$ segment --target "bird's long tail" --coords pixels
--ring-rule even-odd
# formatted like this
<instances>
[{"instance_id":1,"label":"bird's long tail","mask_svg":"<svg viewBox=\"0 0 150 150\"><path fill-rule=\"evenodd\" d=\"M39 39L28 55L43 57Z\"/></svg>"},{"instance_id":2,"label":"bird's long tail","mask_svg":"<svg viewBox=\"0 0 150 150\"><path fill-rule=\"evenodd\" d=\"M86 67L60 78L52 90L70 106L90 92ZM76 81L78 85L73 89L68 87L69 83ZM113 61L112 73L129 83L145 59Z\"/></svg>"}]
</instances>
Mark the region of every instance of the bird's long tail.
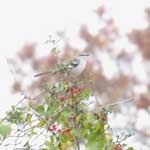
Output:
<instances>
[{"instance_id":1,"label":"bird's long tail","mask_svg":"<svg viewBox=\"0 0 150 150\"><path fill-rule=\"evenodd\" d=\"M46 75L52 73L52 71L49 71L45 72L39 73L35 75L34 76L34 77L38 77L44 75Z\"/></svg>"}]
</instances>

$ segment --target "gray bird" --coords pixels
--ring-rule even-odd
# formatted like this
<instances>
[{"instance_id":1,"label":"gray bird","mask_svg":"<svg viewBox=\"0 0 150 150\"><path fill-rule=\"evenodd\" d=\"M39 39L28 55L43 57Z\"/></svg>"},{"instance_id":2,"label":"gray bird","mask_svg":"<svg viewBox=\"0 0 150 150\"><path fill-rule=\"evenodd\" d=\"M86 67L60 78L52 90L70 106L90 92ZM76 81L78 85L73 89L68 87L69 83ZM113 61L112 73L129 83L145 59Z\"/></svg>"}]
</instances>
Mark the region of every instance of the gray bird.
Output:
<instances>
[{"instance_id":1,"label":"gray bird","mask_svg":"<svg viewBox=\"0 0 150 150\"><path fill-rule=\"evenodd\" d=\"M87 56L89 56L89 54L88 54L82 53L84 54L79 54L78 56L67 62L66 62L59 64L59 66L58 67L48 71L36 74L34 77L36 77L49 74L53 73L54 74L58 72L62 72L66 73L66 72L74 76L79 76L81 74L85 67L86 66Z\"/></svg>"}]
</instances>

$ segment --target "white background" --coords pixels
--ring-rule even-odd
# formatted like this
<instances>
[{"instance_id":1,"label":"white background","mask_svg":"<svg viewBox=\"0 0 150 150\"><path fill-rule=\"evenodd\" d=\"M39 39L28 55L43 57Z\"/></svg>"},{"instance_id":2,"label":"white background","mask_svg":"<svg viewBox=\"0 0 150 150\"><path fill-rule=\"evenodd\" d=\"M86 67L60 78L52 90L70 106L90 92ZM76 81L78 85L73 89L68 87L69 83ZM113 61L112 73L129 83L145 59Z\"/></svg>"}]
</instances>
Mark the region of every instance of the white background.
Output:
<instances>
[{"instance_id":1,"label":"white background","mask_svg":"<svg viewBox=\"0 0 150 150\"><path fill-rule=\"evenodd\" d=\"M59 30L63 30L65 29L68 33L71 39L76 39L77 33L78 35L78 30L81 24L87 24L94 31L98 26L97 18L94 12L94 10L100 5L106 2L111 14L114 18L122 34L123 34L129 31L133 28L142 28L146 26L144 10L145 6L150 5L150 0L104 0L106 1L98 0L0 0L0 113L3 111L8 109L11 105L15 103L18 98L10 93L10 86L13 81L13 79L7 64L5 58L12 55L23 46L26 42L36 42L42 50L45 51L43 44L42 46L44 40L46 40L49 34L52 34ZM77 44L78 42L73 41Z\"/></svg>"}]
</instances>

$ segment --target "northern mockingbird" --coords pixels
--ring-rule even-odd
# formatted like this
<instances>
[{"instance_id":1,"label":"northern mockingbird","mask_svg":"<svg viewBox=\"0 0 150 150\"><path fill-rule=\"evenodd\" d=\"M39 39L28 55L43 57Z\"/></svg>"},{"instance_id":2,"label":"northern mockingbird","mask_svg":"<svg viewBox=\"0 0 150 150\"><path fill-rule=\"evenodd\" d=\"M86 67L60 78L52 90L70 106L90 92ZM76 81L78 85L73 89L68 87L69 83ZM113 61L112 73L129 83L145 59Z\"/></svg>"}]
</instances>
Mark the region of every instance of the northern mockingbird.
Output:
<instances>
[{"instance_id":1,"label":"northern mockingbird","mask_svg":"<svg viewBox=\"0 0 150 150\"><path fill-rule=\"evenodd\" d=\"M60 63L58 67L53 69L46 72L39 73L34 76L35 77L36 77L52 73L56 74L54 73L60 72L69 73L69 75L78 76L81 74L84 69L86 65L87 56L89 56L89 54L79 54L78 56L67 62L65 62L61 64Z\"/></svg>"}]
</instances>

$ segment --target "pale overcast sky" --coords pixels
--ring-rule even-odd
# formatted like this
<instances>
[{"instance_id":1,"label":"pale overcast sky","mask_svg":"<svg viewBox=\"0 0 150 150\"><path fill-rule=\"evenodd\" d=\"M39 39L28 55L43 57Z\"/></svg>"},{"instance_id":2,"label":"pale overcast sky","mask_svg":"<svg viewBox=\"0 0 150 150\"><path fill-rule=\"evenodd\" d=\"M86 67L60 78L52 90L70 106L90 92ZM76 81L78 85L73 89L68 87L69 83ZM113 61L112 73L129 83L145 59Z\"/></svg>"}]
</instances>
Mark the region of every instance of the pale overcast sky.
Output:
<instances>
[{"instance_id":1,"label":"pale overcast sky","mask_svg":"<svg viewBox=\"0 0 150 150\"><path fill-rule=\"evenodd\" d=\"M26 42L30 42L32 41L40 43L44 39L51 33L53 33L58 30L66 29L74 34L76 34L78 28L80 24L87 23L92 26L96 25L95 17L93 14L92 10L96 9L102 2L104 0L11 0L0 0L0 43L0 54L9 55L12 51L12 53L17 50ZM150 0L112 0L106 1L108 0L104 1L110 9L110 12L114 17L119 27L123 31L127 31L131 28L144 26L143 22L144 18L143 8L150 3Z\"/></svg>"}]
</instances>

